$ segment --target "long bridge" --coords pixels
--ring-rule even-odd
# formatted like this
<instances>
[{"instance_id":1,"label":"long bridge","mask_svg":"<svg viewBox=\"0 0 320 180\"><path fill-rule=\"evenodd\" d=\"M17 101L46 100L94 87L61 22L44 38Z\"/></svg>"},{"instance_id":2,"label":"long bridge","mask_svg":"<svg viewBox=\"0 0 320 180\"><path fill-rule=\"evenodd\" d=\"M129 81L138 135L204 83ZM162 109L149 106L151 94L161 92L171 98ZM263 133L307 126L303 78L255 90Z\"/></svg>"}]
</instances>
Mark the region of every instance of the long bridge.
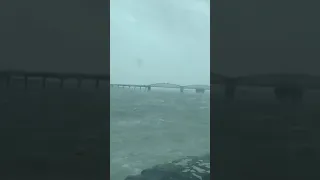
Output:
<instances>
[{"instance_id":1,"label":"long bridge","mask_svg":"<svg viewBox=\"0 0 320 180\"><path fill-rule=\"evenodd\" d=\"M268 87L274 89L274 94L276 99L280 101L288 100L296 102L300 102L302 100L304 93L308 90L320 90L320 76L315 76L307 74L289 73L258 74L250 75L246 76L230 77L215 73L211 73L211 85L216 84L223 85L224 89L224 93L227 100L235 100L236 91L237 87Z\"/></svg>"},{"instance_id":2,"label":"long bridge","mask_svg":"<svg viewBox=\"0 0 320 180\"><path fill-rule=\"evenodd\" d=\"M79 88L81 88L84 80L90 80L95 81L95 88L99 88L102 81L107 81L109 83L110 79L109 75L103 74L97 74L75 73L63 73L41 72L36 72L16 71L0 71L0 78L4 83L5 87L9 87L11 86L14 79L18 79L23 80L25 89L29 87L30 79L39 79L41 82L41 87L46 88L48 81L51 80L55 79L59 81L59 87L61 88L65 87L65 81L71 79L72 79L76 80L78 89Z\"/></svg>"},{"instance_id":3,"label":"long bridge","mask_svg":"<svg viewBox=\"0 0 320 180\"><path fill-rule=\"evenodd\" d=\"M111 87L127 88L131 88L136 89L136 88L143 89L147 91L151 91L152 88L170 88L179 89L181 93L182 92L185 92L183 91L187 89L191 89L195 90L196 93L203 93L207 90L210 90L210 86L208 85L186 85L184 86L175 84L165 83L157 83L153 84L145 85L127 84L110 84Z\"/></svg>"},{"instance_id":4,"label":"long bridge","mask_svg":"<svg viewBox=\"0 0 320 180\"><path fill-rule=\"evenodd\" d=\"M279 100L289 99L296 100L301 100L306 90L313 90L311 89L320 90L320 76L314 76L306 74L262 74L234 77L230 77L215 73L211 73L211 85L187 85L183 86L175 84L164 83L160 83L145 85L121 84L110 84L110 76L106 74L97 74L75 73L63 73L41 72L11 71L0 71L0 78L5 85L7 87L11 86L14 79L18 79L23 80L25 88L28 88L30 79L40 79L43 88L46 88L49 79L57 79L61 88L65 87L65 81L69 79L74 79L77 83L77 87L81 88L84 80L90 80L95 82L95 88L99 88L101 82L105 82L112 87L124 87L144 89L149 92L153 88L174 88L178 89L182 92L187 89L192 89L199 93L203 93L206 91L210 91L211 86L216 84L224 86L224 93L227 100L234 100L235 98L237 87L245 86L246 87L269 87L274 88L275 97Z\"/></svg>"}]
</instances>

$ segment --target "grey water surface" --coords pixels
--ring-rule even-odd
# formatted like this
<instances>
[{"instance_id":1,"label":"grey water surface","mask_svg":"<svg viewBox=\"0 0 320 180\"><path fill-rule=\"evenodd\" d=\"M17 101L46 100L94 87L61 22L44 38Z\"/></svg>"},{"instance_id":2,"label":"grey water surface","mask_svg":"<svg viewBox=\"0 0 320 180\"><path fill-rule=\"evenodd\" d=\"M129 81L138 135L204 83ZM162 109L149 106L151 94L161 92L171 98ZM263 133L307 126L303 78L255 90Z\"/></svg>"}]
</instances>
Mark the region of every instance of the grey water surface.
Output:
<instances>
[{"instance_id":1,"label":"grey water surface","mask_svg":"<svg viewBox=\"0 0 320 180\"><path fill-rule=\"evenodd\" d=\"M48 88L40 88L35 82L30 84L28 89L22 88L21 83L14 83L10 88L0 87L0 138L1 142L0 155L0 179L23 179L31 177L35 179L102 179L106 178L106 169L109 165L107 152L109 147L107 138L109 133L109 129L107 125L109 117L108 111L109 105L107 89L82 89L70 87L59 88L59 84L48 84Z\"/></svg>"},{"instance_id":2,"label":"grey water surface","mask_svg":"<svg viewBox=\"0 0 320 180\"><path fill-rule=\"evenodd\" d=\"M193 91L188 91L184 93L180 93L178 89L169 90L157 89L148 92L137 90L127 89L111 88L110 97L110 111L111 115L110 122L110 136L111 180L123 180L126 176L140 173L143 169L152 167L152 166L174 160L186 156L199 156L208 153L210 149L210 98L209 92L202 94L197 94Z\"/></svg>"}]
</instances>

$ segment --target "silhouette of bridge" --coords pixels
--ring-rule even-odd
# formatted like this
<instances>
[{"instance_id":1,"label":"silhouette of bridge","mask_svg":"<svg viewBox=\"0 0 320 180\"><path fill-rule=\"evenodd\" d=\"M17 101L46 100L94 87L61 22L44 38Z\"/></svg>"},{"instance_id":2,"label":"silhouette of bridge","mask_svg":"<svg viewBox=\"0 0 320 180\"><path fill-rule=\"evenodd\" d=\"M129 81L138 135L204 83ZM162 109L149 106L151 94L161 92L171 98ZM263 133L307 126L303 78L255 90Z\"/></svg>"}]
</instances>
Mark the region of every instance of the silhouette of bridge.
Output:
<instances>
[{"instance_id":1,"label":"silhouette of bridge","mask_svg":"<svg viewBox=\"0 0 320 180\"><path fill-rule=\"evenodd\" d=\"M42 88L46 88L49 80L55 79L59 81L59 87L62 88L65 86L65 81L71 79L76 80L77 88L81 88L84 80L90 80L95 81L95 88L100 88L100 81L110 81L109 75L103 74L97 74L75 73L64 73L42 72L33 72L19 71L15 71L9 70L11 71L0 71L0 78L4 83L6 87L10 87L15 79L23 80L25 89L29 87L30 79L40 79ZM157 84L145 85L121 84L110 84L111 87L124 87L144 89L150 91L152 87L171 88L178 88L182 93L186 89L195 89L197 93L204 93L205 90L210 90L210 86L194 85L185 86L181 86L176 84L162 83L155 83Z\"/></svg>"},{"instance_id":2,"label":"silhouette of bridge","mask_svg":"<svg viewBox=\"0 0 320 180\"><path fill-rule=\"evenodd\" d=\"M112 88L113 87L120 87L125 88L125 87L129 88L133 88L133 89L137 88L142 89L149 91L151 91L152 88L171 88L180 89L180 92L184 92L185 89L193 89L197 92L195 93L203 93L207 90L210 90L210 86L208 85L188 85L184 86L176 84L166 83L156 83L154 84L147 85L143 85L125 84L110 84Z\"/></svg>"},{"instance_id":3,"label":"silhouette of bridge","mask_svg":"<svg viewBox=\"0 0 320 180\"><path fill-rule=\"evenodd\" d=\"M27 89L30 81L28 80L36 78L41 80L41 84L43 88L46 88L48 80L51 79L55 79L59 80L59 85L62 89L65 85L65 81L71 79L75 79L77 82L77 88L81 88L84 80L91 80L95 81L95 88L99 88L100 86L100 82L103 81L108 81L109 83L109 75L103 74L96 74L74 73L62 73L42 72L37 72L15 71L0 71L0 79L4 80L6 88L12 85L12 81L15 79L22 79L24 83L24 87Z\"/></svg>"},{"instance_id":4,"label":"silhouette of bridge","mask_svg":"<svg viewBox=\"0 0 320 180\"><path fill-rule=\"evenodd\" d=\"M320 89L320 76L314 76L306 74L288 74L282 73L247 75L249 76L230 77L215 73L211 73L211 85L182 85L166 83L158 83L146 85L122 84L110 84L111 87L134 88L145 89L143 90L149 91L153 88L174 88L178 89L182 92L187 89L193 89L198 93L203 93L210 90L212 85L216 84L223 85L225 97L230 100L235 100L236 88L241 86L252 87L273 87L275 96L278 100L289 99L297 101L301 100L306 90L315 89ZM42 87L45 88L49 79L55 79L59 80L59 85L62 89L65 85L65 81L69 79L75 79L77 83L77 87L81 88L84 80L91 80L95 82L95 88L99 88L101 81L110 82L110 77L106 74L97 74L75 73L63 73L41 72L11 71L0 71L0 78L7 88L12 85L12 80L17 79L23 80L25 88L28 88L29 80L36 78L41 80Z\"/></svg>"},{"instance_id":5,"label":"silhouette of bridge","mask_svg":"<svg viewBox=\"0 0 320 180\"><path fill-rule=\"evenodd\" d=\"M234 77L230 77L224 76L220 74L215 73L211 73L211 85L215 84L224 85L224 93L226 98L234 101L237 87L245 86L246 87L269 87L274 88L274 93L276 98L281 101L286 100L295 101L293 102L301 101L304 93L306 90L315 89L320 89L320 76L314 76L306 74L283 73L265 74L259 74L244 76Z\"/></svg>"}]
</instances>

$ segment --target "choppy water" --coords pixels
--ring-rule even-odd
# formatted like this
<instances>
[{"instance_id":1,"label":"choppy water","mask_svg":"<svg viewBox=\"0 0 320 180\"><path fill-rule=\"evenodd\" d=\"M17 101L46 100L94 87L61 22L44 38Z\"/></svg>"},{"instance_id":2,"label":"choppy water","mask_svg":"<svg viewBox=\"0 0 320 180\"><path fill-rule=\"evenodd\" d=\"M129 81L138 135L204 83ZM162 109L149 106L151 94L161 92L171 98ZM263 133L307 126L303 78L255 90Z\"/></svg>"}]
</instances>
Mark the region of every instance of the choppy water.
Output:
<instances>
[{"instance_id":1,"label":"choppy water","mask_svg":"<svg viewBox=\"0 0 320 180\"><path fill-rule=\"evenodd\" d=\"M111 180L123 180L127 175L139 173L142 169L187 155L201 155L209 152L210 142L210 102L209 93L205 94L197 94L193 92L180 93L179 90L174 91L154 91L148 92L134 91L126 89L122 90L118 89L111 89L111 121L110 125L111 133Z\"/></svg>"}]
</instances>

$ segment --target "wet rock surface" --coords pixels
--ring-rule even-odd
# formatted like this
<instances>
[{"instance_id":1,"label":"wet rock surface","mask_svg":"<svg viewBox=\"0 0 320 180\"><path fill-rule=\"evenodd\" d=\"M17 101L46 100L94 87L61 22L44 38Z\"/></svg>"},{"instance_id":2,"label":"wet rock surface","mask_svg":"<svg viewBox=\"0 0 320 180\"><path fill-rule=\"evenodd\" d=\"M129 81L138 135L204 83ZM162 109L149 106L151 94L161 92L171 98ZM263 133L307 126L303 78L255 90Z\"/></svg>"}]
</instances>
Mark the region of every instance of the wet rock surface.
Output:
<instances>
[{"instance_id":1,"label":"wet rock surface","mask_svg":"<svg viewBox=\"0 0 320 180\"><path fill-rule=\"evenodd\" d=\"M129 176L124 180L210 180L210 155L206 155L204 156L189 156L163 164L160 164L148 169L143 170L139 175Z\"/></svg>"}]
</instances>

